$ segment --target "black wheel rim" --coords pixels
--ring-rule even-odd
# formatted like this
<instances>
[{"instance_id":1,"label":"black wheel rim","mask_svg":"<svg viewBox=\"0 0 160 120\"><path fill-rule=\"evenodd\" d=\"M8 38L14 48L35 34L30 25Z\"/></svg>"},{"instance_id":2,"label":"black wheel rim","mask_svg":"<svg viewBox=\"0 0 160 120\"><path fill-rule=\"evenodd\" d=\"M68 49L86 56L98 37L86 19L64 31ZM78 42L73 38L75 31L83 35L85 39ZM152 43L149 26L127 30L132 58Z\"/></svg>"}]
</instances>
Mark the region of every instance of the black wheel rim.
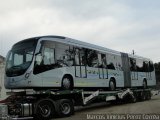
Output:
<instances>
[{"instance_id":1,"label":"black wheel rim","mask_svg":"<svg viewBox=\"0 0 160 120\"><path fill-rule=\"evenodd\" d=\"M69 104L68 103L64 103L62 104L61 105L61 109L62 113L66 115L70 113L71 109Z\"/></svg>"},{"instance_id":2,"label":"black wheel rim","mask_svg":"<svg viewBox=\"0 0 160 120\"><path fill-rule=\"evenodd\" d=\"M38 108L40 115L44 116L42 117L47 117L51 114L51 110L49 105L39 105Z\"/></svg>"}]
</instances>

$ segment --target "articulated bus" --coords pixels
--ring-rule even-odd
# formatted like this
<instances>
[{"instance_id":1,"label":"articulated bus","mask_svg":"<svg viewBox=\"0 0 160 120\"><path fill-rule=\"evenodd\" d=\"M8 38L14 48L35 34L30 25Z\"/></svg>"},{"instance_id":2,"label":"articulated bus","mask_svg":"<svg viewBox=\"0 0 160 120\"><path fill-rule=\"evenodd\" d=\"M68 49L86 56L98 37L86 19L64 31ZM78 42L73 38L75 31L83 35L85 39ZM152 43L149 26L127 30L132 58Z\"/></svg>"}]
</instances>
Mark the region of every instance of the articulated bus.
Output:
<instances>
[{"instance_id":1,"label":"articulated bus","mask_svg":"<svg viewBox=\"0 0 160 120\"><path fill-rule=\"evenodd\" d=\"M120 52L116 51L110 49L87 43L76 40L70 38L59 36L44 36L40 37L36 37L27 39L19 42L15 44L9 52L7 56L6 66L5 71L5 87L8 89L25 89L29 88L36 89L47 89L51 88L56 89L66 89L70 90L74 88L99 88L113 90L117 88L124 88L141 87L145 88L154 86L156 85L155 72L153 62L149 59L142 57L130 54Z\"/></svg>"}]
</instances>

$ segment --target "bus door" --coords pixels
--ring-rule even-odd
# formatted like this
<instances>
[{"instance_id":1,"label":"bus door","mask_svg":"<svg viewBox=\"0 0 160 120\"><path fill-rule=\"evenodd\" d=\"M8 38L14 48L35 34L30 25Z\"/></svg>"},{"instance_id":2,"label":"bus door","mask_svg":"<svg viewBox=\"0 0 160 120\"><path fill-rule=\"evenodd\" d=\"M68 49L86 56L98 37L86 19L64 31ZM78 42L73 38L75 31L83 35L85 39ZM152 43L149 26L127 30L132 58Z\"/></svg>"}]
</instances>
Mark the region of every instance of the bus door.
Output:
<instances>
[{"instance_id":1,"label":"bus door","mask_svg":"<svg viewBox=\"0 0 160 120\"><path fill-rule=\"evenodd\" d=\"M106 55L104 54L98 54L98 58L99 64L98 68L99 70L99 79L108 79L108 73L106 61Z\"/></svg>"},{"instance_id":2,"label":"bus door","mask_svg":"<svg viewBox=\"0 0 160 120\"><path fill-rule=\"evenodd\" d=\"M135 73L131 72L132 68L131 70L130 67L128 66L130 66L129 62L129 58L128 54L124 53L121 53L122 62L122 66L124 78L124 87L131 87L131 83L132 77L134 74Z\"/></svg>"},{"instance_id":3,"label":"bus door","mask_svg":"<svg viewBox=\"0 0 160 120\"><path fill-rule=\"evenodd\" d=\"M75 51L75 77L86 78L87 76L86 61L86 59L85 54L83 49L76 48Z\"/></svg>"},{"instance_id":4,"label":"bus door","mask_svg":"<svg viewBox=\"0 0 160 120\"><path fill-rule=\"evenodd\" d=\"M145 70L146 78L147 80L151 79L151 73L149 69L149 62L145 61L145 65L143 66L145 66Z\"/></svg>"}]
</instances>

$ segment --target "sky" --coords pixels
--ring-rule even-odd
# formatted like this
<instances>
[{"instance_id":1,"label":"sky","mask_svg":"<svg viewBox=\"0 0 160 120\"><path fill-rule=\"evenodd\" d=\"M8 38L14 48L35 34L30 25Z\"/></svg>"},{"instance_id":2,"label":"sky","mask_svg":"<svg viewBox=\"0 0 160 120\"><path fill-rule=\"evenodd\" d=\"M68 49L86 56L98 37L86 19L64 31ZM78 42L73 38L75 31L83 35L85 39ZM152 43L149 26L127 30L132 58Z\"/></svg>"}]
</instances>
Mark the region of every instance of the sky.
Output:
<instances>
[{"instance_id":1,"label":"sky","mask_svg":"<svg viewBox=\"0 0 160 120\"><path fill-rule=\"evenodd\" d=\"M160 0L0 0L0 55L6 56L7 52L11 49L12 45L21 40L32 37L47 35L56 35L68 37L82 41L105 47L122 52L131 53L133 49L136 55L139 55L144 57L151 58L155 62L160 62L160 4Z\"/></svg>"}]
</instances>

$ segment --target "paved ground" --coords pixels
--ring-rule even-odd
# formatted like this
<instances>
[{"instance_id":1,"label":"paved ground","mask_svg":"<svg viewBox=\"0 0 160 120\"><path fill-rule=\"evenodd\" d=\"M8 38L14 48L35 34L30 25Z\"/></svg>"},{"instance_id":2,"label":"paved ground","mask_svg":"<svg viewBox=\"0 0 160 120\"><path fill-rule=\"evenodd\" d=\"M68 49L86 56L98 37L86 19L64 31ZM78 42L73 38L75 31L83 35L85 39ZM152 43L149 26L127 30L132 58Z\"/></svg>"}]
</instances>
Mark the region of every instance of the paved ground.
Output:
<instances>
[{"instance_id":1,"label":"paved ground","mask_svg":"<svg viewBox=\"0 0 160 120\"><path fill-rule=\"evenodd\" d=\"M147 101L140 102L134 103L123 104L119 105L103 104L97 104L93 106L91 106L84 108L81 107L77 109L76 107L76 110L75 115L71 116L72 117L62 118L56 118L56 120L89 120L93 119L104 120L109 120L108 116L109 117L111 117L111 119L115 119L114 120L118 118L121 119L123 118L131 120L142 119L146 119L146 120L150 117L150 119L155 119L160 120L160 95L156 96L154 96L151 100ZM110 115L109 114L116 116L116 118ZM146 114L150 114L150 116L149 116Z\"/></svg>"}]
</instances>

